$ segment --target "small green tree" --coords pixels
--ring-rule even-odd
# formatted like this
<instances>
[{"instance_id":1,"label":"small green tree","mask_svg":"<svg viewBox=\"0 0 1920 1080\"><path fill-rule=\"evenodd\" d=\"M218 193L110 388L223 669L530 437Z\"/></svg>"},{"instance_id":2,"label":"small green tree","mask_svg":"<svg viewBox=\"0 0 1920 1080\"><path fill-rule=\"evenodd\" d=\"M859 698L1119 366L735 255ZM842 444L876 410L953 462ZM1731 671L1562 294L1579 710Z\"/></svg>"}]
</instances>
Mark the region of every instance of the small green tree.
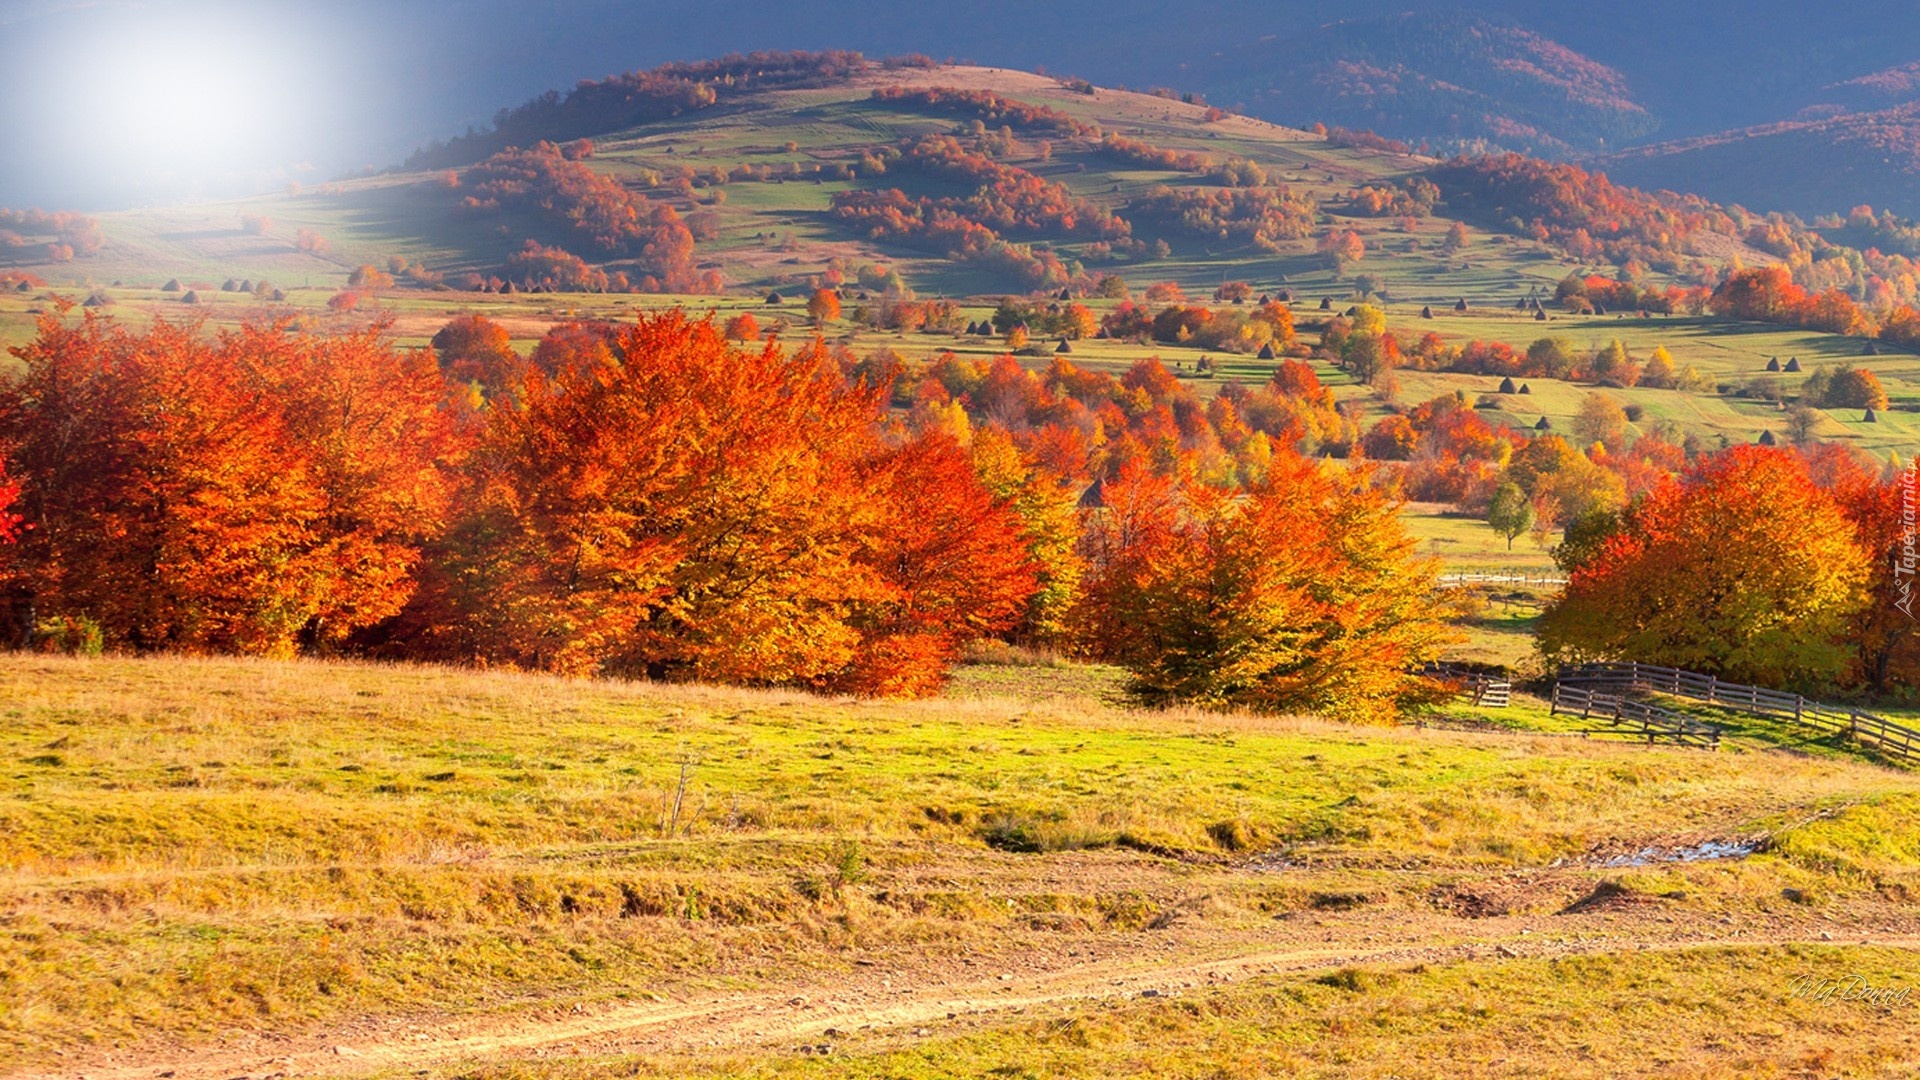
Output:
<instances>
[{"instance_id":1,"label":"small green tree","mask_svg":"<svg viewBox=\"0 0 1920 1080\"><path fill-rule=\"evenodd\" d=\"M1530 501L1518 485L1508 482L1500 485L1492 494L1487 513L1487 522L1505 539L1511 552L1514 538L1530 529L1534 521L1534 511Z\"/></svg>"},{"instance_id":2,"label":"small green tree","mask_svg":"<svg viewBox=\"0 0 1920 1080\"><path fill-rule=\"evenodd\" d=\"M1550 552L1555 563L1563 572L1571 573L1585 564L1597 554L1605 541L1622 527L1623 515L1619 512L1603 507L1595 507L1574 517L1566 524L1561 542Z\"/></svg>"}]
</instances>

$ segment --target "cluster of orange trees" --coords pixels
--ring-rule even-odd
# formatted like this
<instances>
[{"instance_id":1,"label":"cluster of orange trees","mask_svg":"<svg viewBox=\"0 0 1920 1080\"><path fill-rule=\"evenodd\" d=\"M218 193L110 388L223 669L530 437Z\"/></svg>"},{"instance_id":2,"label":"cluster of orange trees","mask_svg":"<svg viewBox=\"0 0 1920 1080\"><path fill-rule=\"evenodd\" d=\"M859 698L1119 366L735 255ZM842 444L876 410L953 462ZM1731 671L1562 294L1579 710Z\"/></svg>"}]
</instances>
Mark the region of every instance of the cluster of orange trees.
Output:
<instances>
[{"instance_id":1,"label":"cluster of orange trees","mask_svg":"<svg viewBox=\"0 0 1920 1080\"><path fill-rule=\"evenodd\" d=\"M968 640L1006 633L1127 662L1145 698L1387 713L1428 688L1409 674L1445 634L1430 598L1433 568L1415 557L1389 503L1359 475L1329 470L1285 448L1266 451L1260 476L1243 489L1197 475L1179 452L1164 367L1120 398L1171 423L1160 468L1144 444L1105 473L1104 499L1082 500L1086 457L1056 470L1045 462L1058 437L1016 420L954 430L938 407L949 391L926 376L911 411L889 407L893 380L820 347L731 343L716 325L673 312L623 325L563 325L522 358L483 317L463 317L439 336L436 351L395 349L375 331L329 337L284 322L217 334L161 321L137 331L100 315L46 314L18 376L0 385L0 445L11 481L0 572L11 639L72 640L94 634L112 649L250 653L345 652L597 674L803 686L868 695L933 691ZM1098 411L1128 425L1118 400Z\"/></svg>"},{"instance_id":2,"label":"cluster of orange trees","mask_svg":"<svg viewBox=\"0 0 1920 1080\"><path fill-rule=\"evenodd\" d=\"M1570 532L1559 559L1573 571L1567 591L1542 617L1542 652L1559 659L1631 659L1715 673L1740 681L1815 690L1836 686L1886 691L1920 677L1920 626L1912 616L1912 473L1878 474L1835 446L1800 452L1744 445L1702 458L1617 513L1600 514Z\"/></svg>"}]
</instances>

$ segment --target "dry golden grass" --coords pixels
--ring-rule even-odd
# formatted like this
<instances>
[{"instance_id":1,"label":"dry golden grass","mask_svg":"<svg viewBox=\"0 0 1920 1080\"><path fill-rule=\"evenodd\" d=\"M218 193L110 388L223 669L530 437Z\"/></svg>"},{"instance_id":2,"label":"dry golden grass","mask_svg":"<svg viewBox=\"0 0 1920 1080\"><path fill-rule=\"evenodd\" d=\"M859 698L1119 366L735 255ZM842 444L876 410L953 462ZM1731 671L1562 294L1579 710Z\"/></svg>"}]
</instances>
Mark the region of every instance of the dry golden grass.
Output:
<instances>
[{"instance_id":1,"label":"dry golden grass","mask_svg":"<svg viewBox=\"0 0 1920 1080\"><path fill-rule=\"evenodd\" d=\"M955 698L921 702L836 701L792 692L574 681L511 673L349 663L5 656L0 666L0 1045L20 1061L162 1038L197 1043L225 1031L295 1032L391 1014L510 1015L552 1001L607 1003L669 987L686 993L780 986L878 949L917 956L931 969L957 954L1015 957L1064 925L1119 941L1177 917L1249 941L1274 928L1273 914L1354 902L1430 930L1435 891L1655 843L1770 835L1774 852L1742 862L1647 871L1557 871L1511 905L1516 913L1557 911L1606 876L1633 895L1685 894L1688 917L1793 918L1920 895L1915 777L1861 762L1760 752L1710 754L1549 736L1342 726L1317 719L1124 710L1072 692L1106 675L1024 656ZM1274 875L1240 865L1250 852L1305 868ZM1032 1031L1017 1027L992 1038L1030 1044ZM1104 1072L1106 1050L1071 1065Z\"/></svg>"}]
</instances>

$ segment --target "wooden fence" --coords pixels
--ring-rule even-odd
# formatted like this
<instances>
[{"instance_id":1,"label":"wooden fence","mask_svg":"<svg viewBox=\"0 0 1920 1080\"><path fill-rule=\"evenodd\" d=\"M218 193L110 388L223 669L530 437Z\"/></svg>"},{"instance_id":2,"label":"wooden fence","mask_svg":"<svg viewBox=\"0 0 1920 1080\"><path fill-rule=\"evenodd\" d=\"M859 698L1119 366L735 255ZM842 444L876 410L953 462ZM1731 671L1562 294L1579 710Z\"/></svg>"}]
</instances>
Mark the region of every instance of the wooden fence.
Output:
<instances>
[{"instance_id":1,"label":"wooden fence","mask_svg":"<svg viewBox=\"0 0 1920 1080\"><path fill-rule=\"evenodd\" d=\"M1620 735L1646 739L1649 743L1667 741L1680 745L1717 749L1721 738L1721 729L1678 712L1647 703L1578 687L1556 684L1552 695L1550 714L1575 714L1605 723L1608 727L1589 730L1585 734Z\"/></svg>"},{"instance_id":2,"label":"wooden fence","mask_svg":"<svg viewBox=\"0 0 1920 1080\"><path fill-rule=\"evenodd\" d=\"M1469 571L1442 573L1437 580L1439 585L1444 588L1481 584L1505 584L1564 587L1569 579L1564 575L1555 573L1518 570L1497 570L1493 571Z\"/></svg>"},{"instance_id":3,"label":"wooden fence","mask_svg":"<svg viewBox=\"0 0 1920 1080\"><path fill-rule=\"evenodd\" d=\"M1661 693L1702 702L1751 715L1785 720L1829 734L1840 734L1860 744L1909 762L1920 761L1920 731L1854 708L1822 704L1795 694L1720 680L1713 676L1658 666L1629 662L1578 665L1561 670L1558 685L1570 683L1587 688L1602 687L1633 693Z\"/></svg>"},{"instance_id":4,"label":"wooden fence","mask_svg":"<svg viewBox=\"0 0 1920 1080\"><path fill-rule=\"evenodd\" d=\"M1420 672L1423 676L1458 685L1460 696L1468 699L1476 706L1503 708L1509 706L1512 689L1511 681L1468 669L1456 664L1437 662L1426 665Z\"/></svg>"}]
</instances>

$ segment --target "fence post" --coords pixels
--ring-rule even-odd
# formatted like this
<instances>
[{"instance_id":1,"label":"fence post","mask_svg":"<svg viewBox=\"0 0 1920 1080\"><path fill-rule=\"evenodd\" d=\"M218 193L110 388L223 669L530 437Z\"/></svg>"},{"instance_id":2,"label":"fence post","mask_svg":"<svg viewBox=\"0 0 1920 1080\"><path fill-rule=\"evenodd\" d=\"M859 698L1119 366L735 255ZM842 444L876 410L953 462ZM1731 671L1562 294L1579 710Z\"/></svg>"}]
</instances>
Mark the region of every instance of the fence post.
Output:
<instances>
[{"instance_id":1,"label":"fence post","mask_svg":"<svg viewBox=\"0 0 1920 1080\"><path fill-rule=\"evenodd\" d=\"M1715 696L1717 685L1717 676L1709 675L1708 680L1707 691L1705 701L1710 704L1715 703Z\"/></svg>"}]
</instances>

